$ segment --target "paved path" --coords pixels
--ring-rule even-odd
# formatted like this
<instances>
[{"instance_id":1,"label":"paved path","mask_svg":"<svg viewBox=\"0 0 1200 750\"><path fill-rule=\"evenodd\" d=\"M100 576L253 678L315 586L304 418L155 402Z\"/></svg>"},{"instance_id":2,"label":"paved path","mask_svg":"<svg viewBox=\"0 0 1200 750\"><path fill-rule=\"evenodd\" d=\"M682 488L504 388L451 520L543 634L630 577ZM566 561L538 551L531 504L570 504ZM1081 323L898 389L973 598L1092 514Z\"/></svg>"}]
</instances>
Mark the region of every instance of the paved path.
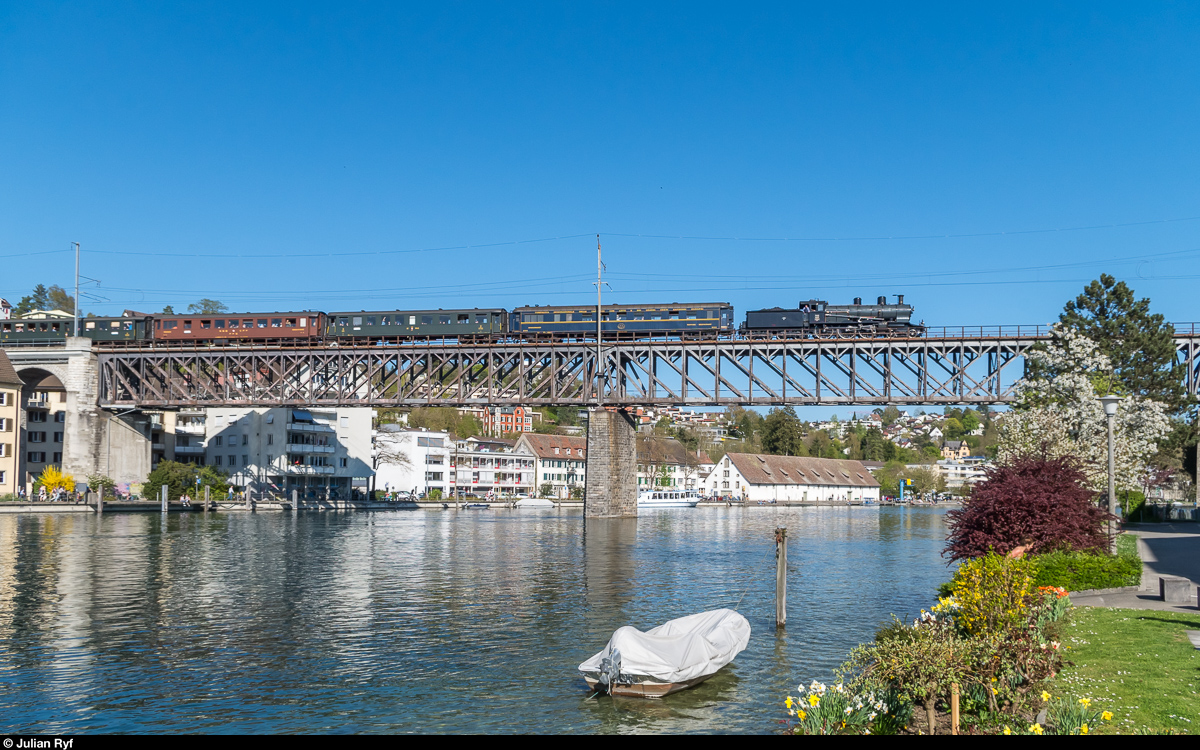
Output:
<instances>
[{"instance_id":1,"label":"paved path","mask_svg":"<svg viewBox=\"0 0 1200 750\"><path fill-rule=\"evenodd\" d=\"M1194 613L1200 610L1194 602L1190 605L1170 605L1159 599L1159 577L1164 576L1189 578L1194 593L1200 581L1200 524L1192 523L1128 524L1125 529L1137 535L1139 553L1143 561L1143 578L1138 591L1086 596L1071 596L1072 603L1079 606L1095 606L1172 611Z\"/></svg>"}]
</instances>

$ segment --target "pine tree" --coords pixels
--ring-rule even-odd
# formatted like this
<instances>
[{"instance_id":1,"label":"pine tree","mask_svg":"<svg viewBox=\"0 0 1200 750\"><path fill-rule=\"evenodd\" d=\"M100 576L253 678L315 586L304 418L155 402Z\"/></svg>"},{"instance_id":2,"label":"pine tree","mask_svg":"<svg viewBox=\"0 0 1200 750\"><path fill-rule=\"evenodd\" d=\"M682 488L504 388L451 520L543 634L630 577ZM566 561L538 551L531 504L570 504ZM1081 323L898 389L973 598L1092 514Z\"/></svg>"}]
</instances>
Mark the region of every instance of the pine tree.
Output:
<instances>
[{"instance_id":1,"label":"pine tree","mask_svg":"<svg viewBox=\"0 0 1200 750\"><path fill-rule=\"evenodd\" d=\"M1178 410L1187 402L1183 384L1186 366L1177 362L1173 327L1159 314L1150 314L1149 299L1136 299L1133 290L1110 275L1102 274L1099 280L1092 281L1076 299L1067 303L1060 318L1061 323L1074 328L1096 344L1100 351L1112 361L1117 381L1126 393L1141 395L1163 403L1173 410Z\"/></svg>"}]
</instances>

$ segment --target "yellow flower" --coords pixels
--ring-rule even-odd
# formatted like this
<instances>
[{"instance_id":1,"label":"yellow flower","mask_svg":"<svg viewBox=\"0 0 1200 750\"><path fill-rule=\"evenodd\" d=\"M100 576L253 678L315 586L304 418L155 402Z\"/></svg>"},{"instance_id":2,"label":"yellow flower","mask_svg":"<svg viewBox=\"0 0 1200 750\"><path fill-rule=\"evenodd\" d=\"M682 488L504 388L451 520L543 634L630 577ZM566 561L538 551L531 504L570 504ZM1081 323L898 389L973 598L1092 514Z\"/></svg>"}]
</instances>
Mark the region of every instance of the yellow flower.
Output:
<instances>
[{"instance_id":1,"label":"yellow flower","mask_svg":"<svg viewBox=\"0 0 1200 750\"><path fill-rule=\"evenodd\" d=\"M1090 706L1090 699L1086 698L1082 698L1077 702L1086 708Z\"/></svg>"},{"instance_id":2,"label":"yellow flower","mask_svg":"<svg viewBox=\"0 0 1200 750\"><path fill-rule=\"evenodd\" d=\"M791 709L793 705L793 698L790 696L788 696L785 701L785 704L786 708Z\"/></svg>"},{"instance_id":3,"label":"yellow flower","mask_svg":"<svg viewBox=\"0 0 1200 750\"><path fill-rule=\"evenodd\" d=\"M1043 701L1046 702L1050 700L1051 696L1047 691L1043 691L1041 695Z\"/></svg>"},{"instance_id":4,"label":"yellow flower","mask_svg":"<svg viewBox=\"0 0 1200 750\"><path fill-rule=\"evenodd\" d=\"M1036 723L1030 727L1030 731L1037 735L1042 735L1044 731L1043 727L1040 724Z\"/></svg>"},{"instance_id":5,"label":"yellow flower","mask_svg":"<svg viewBox=\"0 0 1200 750\"><path fill-rule=\"evenodd\" d=\"M808 701L810 706L814 707L818 706L820 698L817 695L813 694L808 696Z\"/></svg>"},{"instance_id":6,"label":"yellow flower","mask_svg":"<svg viewBox=\"0 0 1200 750\"><path fill-rule=\"evenodd\" d=\"M1006 725L1003 730L1003 734L1006 735L1011 735L1011 729Z\"/></svg>"},{"instance_id":7,"label":"yellow flower","mask_svg":"<svg viewBox=\"0 0 1200 750\"><path fill-rule=\"evenodd\" d=\"M806 717L806 712L802 710L797 710L797 716L802 722Z\"/></svg>"},{"instance_id":8,"label":"yellow flower","mask_svg":"<svg viewBox=\"0 0 1200 750\"><path fill-rule=\"evenodd\" d=\"M1084 735L1088 734L1088 726L1085 722L1081 727L1081 731L1080 733Z\"/></svg>"},{"instance_id":9,"label":"yellow flower","mask_svg":"<svg viewBox=\"0 0 1200 750\"><path fill-rule=\"evenodd\" d=\"M997 695L998 694L998 690L994 687L992 687L991 690L993 695Z\"/></svg>"},{"instance_id":10,"label":"yellow flower","mask_svg":"<svg viewBox=\"0 0 1200 750\"><path fill-rule=\"evenodd\" d=\"M1108 711L1104 711L1101 716L1103 721L1110 721L1114 715Z\"/></svg>"}]
</instances>

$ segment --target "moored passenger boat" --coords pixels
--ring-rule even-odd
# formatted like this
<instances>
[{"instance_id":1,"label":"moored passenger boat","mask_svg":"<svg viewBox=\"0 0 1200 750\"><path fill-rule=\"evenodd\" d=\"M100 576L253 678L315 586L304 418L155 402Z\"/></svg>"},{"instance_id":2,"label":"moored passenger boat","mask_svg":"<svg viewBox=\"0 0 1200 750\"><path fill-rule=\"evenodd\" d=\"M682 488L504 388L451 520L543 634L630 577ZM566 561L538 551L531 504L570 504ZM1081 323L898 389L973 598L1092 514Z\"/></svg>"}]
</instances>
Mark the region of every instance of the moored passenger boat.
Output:
<instances>
[{"instance_id":1,"label":"moored passenger boat","mask_svg":"<svg viewBox=\"0 0 1200 750\"><path fill-rule=\"evenodd\" d=\"M695 507L703 498L695 491L667 490L667 489L646 490L639 493L637 501L638 508L672 508Z\"/></svg>"}]
</instances>

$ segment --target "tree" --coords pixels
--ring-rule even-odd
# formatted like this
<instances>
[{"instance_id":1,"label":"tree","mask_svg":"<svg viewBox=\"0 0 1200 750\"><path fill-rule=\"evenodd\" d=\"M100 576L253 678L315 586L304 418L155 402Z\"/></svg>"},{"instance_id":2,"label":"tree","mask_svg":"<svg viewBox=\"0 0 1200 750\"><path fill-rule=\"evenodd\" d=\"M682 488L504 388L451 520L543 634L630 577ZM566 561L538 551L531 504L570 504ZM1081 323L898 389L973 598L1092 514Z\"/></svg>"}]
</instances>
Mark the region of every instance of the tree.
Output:
<instances>
[{"instance_id":1,"label":"tree","mask_svg":"<svg viewBox=\"0 0 1200 750\"><path fill-rule=\"evenodd\" d=\"M979 428L980 421L975 411L968 409L963 411L960 421L962 428L965 433L969 433Z\"/></svg>"},{"instance_id":2,"label":"tree","mask_svg":"<svg viewBox=\"0 0 1200 750\"><path fill-rule=\"evenodd\" d=\"M195 493L199 487L209 486L218 497L228 492L227 476L212 467L164 460L160 462L149 475L143 486L144 497L156 501L161 495L161 486L167 486L169 500L177 500L184 492Z\"/></svg>"},{"instance_id":3,"label":"tree","mask_svg":"<svg viewBox=\"0 0 1200 750\"><path fill-rule=\"evenodd\" d=\"M1149 313L1149 298L1136 300L1132 288L1103 273L1099 280L1092 281L1076 299L1067 303L1059 321L1091 340L1112 365L1112 374L1120 385L1112 390L1124 394L1135 395L1162 403L1172 410L1178 409L1187 401L1183 383L1187 365L1177 362L1173 327L1165 321L1162 315Z\"/></svg>"},{"instance_id":4,"label":"tree","mask_svg":"<svg viewBox=\"0 0 1200 750\"><path fill-rule=\"evenodd\" d=\"M1001 463L1012 464L1029 455L1039 455L1054 458L1075 456L1092 489L1099 491L1107 486L1107 421L1097 397L1114 378L1112 364L1091 340L1071 328L1057 324L1051 328L1051 342L1027 355L1031 373L1017 383L1015 410L1004 417L998 433L997 458ZM1134 393L1122 402L1115 418L1115 456L1117 485L1123 489L1138 489L1147 462L1156 453L1158 442L1171 430L1165 405Z\"/></svg>"},{"instance_id":5,"label":"tree","mask_svg":"<svg viewBox=\"0 0 1200 750\"><path fill-rule=\"evenodd\" d=\"M943 422L942 429L944 438L948 440L960 440L964 433L964 426L959 419L951 417Z\"/></svg>"},{"instance_id":6,"label":"tree","mask_svg":"<svg viewBox=\"0 0 1200 750\"><path fill-rule=\"evenodd\" d=\"M57 490L61 489L69 492L74 490L75 482L72 476L63 472L57 465L49 465L44 468L40 476L37 478L36 485L40 487L44 487L48 493L52 493Z\"/></svg>"},{"instance_id":7,"label":"tree","mask_svg":"<svg viewBox=\"0 0 1200 750\"><path fill-rule=\"evenodd\" d=\"M762 447L766 453L776 455L799 456L807 455L803 441L803 426L792 406L771 409L763 423Z\"/></svg>"},{"instance_id":8,"label":"tree","mask_svg":"<svg viewBox=\"0 0 1200 750\"><path fill-rule=\"evenodd\" d=\"M895 423L901 416L900 410L895 405L888 405L881 413L881 418L883 426L889 426Z\"/></svg>"},{"instance_id":9,"label":"tree","mask_svg":"<svg viewBox=\"0 0 1200 750\"><path fill-rule=\"evenodd\" d=\"M1023 544L1030 543L1029 553L1038 554L1063 549L1104 553L1109 543L1103 528L1110 515L1092 503L1093 492L1088 486L1088 478L1076 460L1070 457L1027 456L1008 464L995 466L987 470L986 479L975 485L963 508L947 513L950 526L945 554L954 561L983 556L990 550L1002 555Z\"/></svg>"},{"instance_id":10,"label":"tree","mask_svg":"<svg viewBox=\"0 0 1200 750\"><path fill-rule=\"evenodd\" d=\"M24 296L13 308L13 316L20 317L36 310L45 310L56 309L71 313L74 309L74 297L68 294L61 286L53 285L47 288L44 284L37 284L30 295Z\"/></svg>"},{"instance_id":11,"label":"tree","mask_svg":"<svg viewBox=\"0 0 1200 750\"><path fill-rule=\"evenodd\" d=\"M174 313L173 307L170 305L165 305L162 311L162 314L173 315Z\"/></svg>"},{"instance_id":12,"label":"tree","mask_svg":"<svg viewBox=\"0 0 1200 750\"><path fill-rule=\"evenodd\" d=\"M540 497L545 498L553 497L554 491L554 487L552 483L547 482L540 485L539 492Z\"/></svg>"},{"instance_id":13,"label":"tree","mask_svg":"<svg viewBox=\"0 0 1200 750\"><path fill-rule=\"evenodd\" d=\"M229 308L224 304L219 301L205 298L196 303L189 304L187 309L189 313L200 314L219 314L228 312Z\"/></svg>"},{"instance_id":14,"label":"tree","mask_svg":"<svg viewBox=\"0 0 1200 750\"><path fill-rule=\"evenodd\" d=\"M49 308L73 313L75 304L75 300L74 296L70 295L60 286L56 285L51 285L47 291L48 302Z\"/></svg>"},{"instance_id":15,"label":"tree","mask_svg":"<svg viewBox=\"0 0 1200 750\"><path fill-rule=\"evenodd\" d=\"M904 477L912 480L912 491L919 496L924 496L931 493L944 490L945 485L944 480L938 472L928 467L908 468L904 473Z\"/></svg>"}]
</instances>

